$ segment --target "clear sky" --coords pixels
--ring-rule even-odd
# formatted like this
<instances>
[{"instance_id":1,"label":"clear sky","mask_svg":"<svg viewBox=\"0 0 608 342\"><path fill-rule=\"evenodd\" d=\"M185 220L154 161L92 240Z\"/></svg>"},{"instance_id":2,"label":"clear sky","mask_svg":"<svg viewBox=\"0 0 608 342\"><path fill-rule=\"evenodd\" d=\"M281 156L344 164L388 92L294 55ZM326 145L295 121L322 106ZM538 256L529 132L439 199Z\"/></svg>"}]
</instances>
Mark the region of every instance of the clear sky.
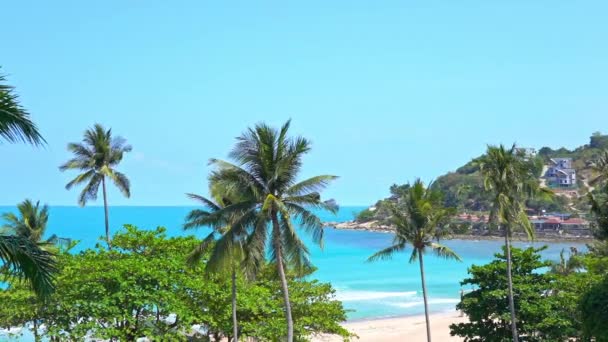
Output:
<instances>
[{"instance_id":1,"label":"clear sky","mask_svg":"<svg viewBox=\"0 0 608 342\"><path fill-rule=\"evenodd\" d=\"M58 166L69 157L64 145L81 138L83 130L97 122L112 127L115 133L124 136L135 148L119 167L132 180L132 196L129 200L110 190L110 205L173 205L190 204L184 192L206 193L207 159L226 156L237 134L260 120L277 125L292 117L292 132L311 138L314 148L305 161L304 176L326 173L342 176L325 194L344 205L369 204L388 193L388 186L421 177L429 181L482 153L487 143L517 143L527 146L573 147L586 143L594 130L608 132L608 1L229 1L24 1L6 1L2 5L2 38L0 64L49 143L45 148L0 144L2 159L0 204L11 205L27 197L55 205L76 205L77 192L63 189L73 173L59 173Z\"/></svg>"}]
</instances>

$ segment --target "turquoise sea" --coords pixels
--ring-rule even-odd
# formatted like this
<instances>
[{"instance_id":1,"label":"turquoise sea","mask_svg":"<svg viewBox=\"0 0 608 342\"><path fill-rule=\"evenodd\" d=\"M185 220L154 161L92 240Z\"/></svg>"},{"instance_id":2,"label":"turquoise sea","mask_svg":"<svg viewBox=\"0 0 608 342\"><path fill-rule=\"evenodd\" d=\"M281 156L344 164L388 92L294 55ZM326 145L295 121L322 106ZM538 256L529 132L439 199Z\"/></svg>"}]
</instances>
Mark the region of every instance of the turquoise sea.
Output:
<instances>
[{"instance_id":1,"label":"turquoise sea","mask_svg":"<svg viewBox=\"0 0 608 342\"><path fill-rule=\"evenodd\" d=\"M408 264L409 251L389 261L367 263L366 259L372 254L390 243L392 235L385 233L339 230L327 228L325 232L325 245L323 250L311 244L309 239L305 237L311 251L311 258L318 270L313 276L323 282L331 282L337 291L337 296L350 311L348 315L350 320L421 314L423 310L418 264ZM503 244L499 241L483 241L452 240L444 242L460 255L464 262L448 261L429 255L425 260L431 312L452 310L459 299L460 281L467 276L467 268L473 264L484 264L490 261ZM77 250L93 247L103 234L103 207L67 207L57 206L51 208L47 235L55 235L80 240ZM184 235L181 227L184 217L193 207L136 207L126 206L110 208L111 229L113 233L127 223L148 229L163 226L167 228L170 235ZM321 218L326 221L347 221L365 207L342 207L338 214L320 213ZM574 246L584 250L584 244L562 243L552 243L544 253L547 259L558 260L561 249ZM201 228L195 235L203 237L209 230ZM0 207L0 212L15 211L15 207ZM532 243L515 243L516 246L528 246ZM546 243L534 243L539 246Z\"/></svg>"}]
</instances>

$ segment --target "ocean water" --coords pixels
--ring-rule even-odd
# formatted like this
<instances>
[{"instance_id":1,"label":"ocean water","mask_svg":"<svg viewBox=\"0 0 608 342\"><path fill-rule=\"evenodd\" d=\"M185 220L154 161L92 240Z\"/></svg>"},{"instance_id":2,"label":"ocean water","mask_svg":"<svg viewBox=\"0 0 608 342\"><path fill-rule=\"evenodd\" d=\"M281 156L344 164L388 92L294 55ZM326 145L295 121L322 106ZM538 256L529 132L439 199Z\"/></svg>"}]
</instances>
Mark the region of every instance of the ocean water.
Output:
<instances>
[{"instance_id":1,"label":"ocean water","mask_svg":"<svg viewBox=\"0 0 608 342\"><path fill-rule=\"evenodd\" d=\"M419 268L418 263L408 264L410 249L391 260L369 263L365 260L376 251L389 245L393 234L372 232L340 230L326 228L324 250L312 245L308 237L302 236L310 248L312 261L319 270L312 276L324 282L331 282L337 292L337 297L349 311L348 316L351 320L423 314ZM502 246L500 241L449 240L443 242L461 256L462 262L440 259L430 254L425 257L425 267L431 312L453 310L460 297L460 281L467 276L467 268L474 264L484 264L489 262ZM58 207L51 207L47 235L55 235L80 240L77 250L93 247L104 233L103 207ZM166 227L169 235L193 234L201 237L207 234L209 229L185 232L181 229L185 215L194 207L110 207L110 222L112 231L116 232L124 224L133 224L145 229L152 229L158 226ZM318 214L325 221L350 221L363 207L343 207L337 214L323 213ZM546 259L558 260L560 251L573 245L584 250L584 244L564 243L551 243L544 253ZM547 243L516 243L516 247L541 246ZM0 207L0 212L16 211L14 207Z\"/></svg>"}]
</instances>

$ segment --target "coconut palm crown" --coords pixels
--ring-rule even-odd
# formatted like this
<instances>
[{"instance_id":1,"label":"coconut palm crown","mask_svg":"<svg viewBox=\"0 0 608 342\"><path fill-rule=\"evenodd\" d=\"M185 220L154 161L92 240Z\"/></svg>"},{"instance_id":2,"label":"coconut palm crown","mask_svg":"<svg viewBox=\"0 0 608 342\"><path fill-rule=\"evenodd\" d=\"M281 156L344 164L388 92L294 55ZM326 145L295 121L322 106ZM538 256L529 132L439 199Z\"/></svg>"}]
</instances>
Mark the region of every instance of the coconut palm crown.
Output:
<instances>
[{"instance_id":1,"label":"coconut palm crown","mask_svg":"<svg viewBox=\"0 0 608 342\"><path fill-rule=\"evenodd\" d=\"M210 181L225 190L228 198L241 197L243 193L250 194L245 199L229 205L209 216L205 221L217 225L224 218L239 216L238 220L232 224L231 229L218 240L218 244L244 240L246 251L245 255L246 263L260 266L269 250L271 258L276 264L283 291L287 329L286 339L293 342L293 325L289 295L285 273L285 267L301 270L310 265L308 248L299 237L292 220L298 221L303 230L311 235L314 242L322 246L323 228L321 220L312 210L321 209L336 213L337 205L332 201L321 201L320 192L337 176L325 175L317 176L301 181L297 179L302 167L302 157L310 151L310 142L301 136L289 137L288 132L290 125L290 120L277 130L261 122L243 133L229 155L234 163L216 159L209 161L215 168L210 177Z\"/></svg>"},{"instance_id":2,"label":"coconut palm crown","mask_svg":"<svg viewBox=\"0 0 608 342\"><path fill-rule=\"evenodd\" d=\"M442 193L432 188L432 183L426 189L422 181L417 179L409 188L398 204L389 208L391 215L390 220L395 229L392 245L370 256L368 261L374 261L392 258L396 253L405 251L407 245L413 245L409 260L410 263L419 261L424 303L427 332L427 341L431 341L430 322L428 308L428 302L424 269L424 254L429 251L442 258L449 259L461 260L459 256L448 247L439 243L439 239L449 234L448 226L455 212L454 208L444 208Z\"/></svg>"},{"instance_id":3,"label":"coconut palm crown","mask_svg":"<svg viewBox=\"0 0 608 342\"><path fill-rule=\"evenodd\" d=\"M17 205L19 216L18 216L13 213L4 213L2 217L6 223L2 227L2 231L9 234L26 237L35 242L40 242L45 232L49 216L48 211L48 206L44 204L41 208L39 201L35 203L28 199Z\"/></svg>"},{"instance_id":4,"label":"coconut palm crown","mask_svg":"<svg viewBox=\"0 0 608 342\"><path fill-rule=\"evenodd\" d=\"M110 240L106 180L110 179L125 197L130 197L130 180L123 174L115 169L122 160L124 154L131 151L132 147L126 143L125 139L119 136L113 136L111 129L105 129L101 124L96 124L91 128L85 131L82 143L69 143L67 149L75 156L59 167L61 171L76 170L83 172L65 185L68 190L77 185L85 184L78 198L79 205L84 206L88 201L97 199L99 187L101 184L103 194L105 214L105 228L106 238L109 244Z\"/></svg>"}]
</instances>

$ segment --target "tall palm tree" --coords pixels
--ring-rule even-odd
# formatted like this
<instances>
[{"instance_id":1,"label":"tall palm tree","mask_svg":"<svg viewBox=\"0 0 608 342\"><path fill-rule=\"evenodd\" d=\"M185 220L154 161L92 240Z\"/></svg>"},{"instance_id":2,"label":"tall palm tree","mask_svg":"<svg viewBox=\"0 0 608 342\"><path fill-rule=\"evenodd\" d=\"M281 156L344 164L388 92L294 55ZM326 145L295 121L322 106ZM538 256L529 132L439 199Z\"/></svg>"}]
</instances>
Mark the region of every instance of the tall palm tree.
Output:
<instances>
[{"instance_id":1,"label":"tall palm tree","mask_svg":"<svg viewBox=\"0 0 608 342\"><path fill-rule=\"evenodd\" d=\"M115 168L122 160L124 154L131 151L132 147L126 143L125 139L119 136L113 137L110 129L106 130L102 125L96 124L91 128L85 131L82 143L69 143L67 148L75 156L59 167L63 171L75 169L75 170L84 171L66 185L68 190L77 185L86 183L79 196L78 200L79 206L84 206L88 200L96 200L100 183L102 187L104 205L106 239L110 247L111 242L110 238L106 180L110 179L115 185L126 197L130 197L130 180L122 173L118 172Z\"/></svg>"},{"instance_id":2,"label":"tall palm tree","mask_svg":"<svg viewBox=\"0 0 608 342\"><path fill-rule=\"evenodd\" d=\"M511 247L511 238L513 230L517 228L523 228L529 239L534 239L534 229L525 213L525 200L539 191L538 181L534 175L530 163L519 156L515 144L509 149L501 146L488 146L486 154L479 159L477 163L484 178L484 188L492 193L492 207L490 215L490 221L496 224L502 229L505 239L505 247L507 259L507 274L509 307L511 314L511 327L513 341L517 342L519 338L517 331L517 323L513 293Z\"/></svg>"},{"instance_id":3,"label":"tall palm tree","mask_svg":"<svg viewBox=\"0 0 608 342\"><path fill-rule=\"evenodd\" d=\"M338 206L332 201L322 202L319 192L337 177L329 175L317 176L298 182L297 178L302 166L302 157L310 151L310 142L302 137L288 137L289 120L278 130L263 123L249 129L237 138L237 143L229 155L236 163L213 159L210 163L216 167L210 177L211 182L223 188L230 198L235 195L246 193L252 194L252 198L239 201L211 214L208 219L211 223L219 217L231 217L237 213L239 219L233 223L230 230L219 239L218 244L245 239L246 252L244 261L249 265L261 265L269 248L272 259L276 265L282 288L287 326L286 338L288 342L293 342L293 322L285 269L288 265L297 270L303 270L310 265L308 249L300 239L291 219L299 220L304 231L311 235L314 242L322 246L323 228L322 222L312 209L327 210L335 214Z\"/></svg>"},{"instance_id":4,"label":"tall palm tree","mask_svg":"<svg viewBox=\"0 0 608 342\"><path fill-rule=\"evenodd\" d=\"M44 204L41 208L39 201L34 204L31 200L27 199L16 206L20 216L15 215L14 213L5 213L1 216L7 223L2 227L2 231L6 233L12 233L12 235L22 236L28 238L36 243L40 242L46 230L48 219L48 206Z\"/></svg>"},{"instance_id":5,"label":"tall palm tree","mask_svg":"<svg viewBox=\"0 0 608 342\"><path fill-rule=\"evenodd\" d=\"M206 264L206 272L221 272L228 269L231 275L231 294L233 329L233 341L238 341L237 293L236 283L237 277L237 270L242 263L244 254L242 241L235 241L228 239L220 239L221 243L214 243L221 237L231 230L230 224L238 220L238 216L227 218L212 215L234 202L224 197L225 192L211 185L212 200L202 196L194 194L187 194L188 197L202 204L205 209L194 209L187 216L184 225L185 230L208 226L212 226L212 230L190 254L187 259L187 263L192 266L200 262L204 255L209 252L211 253L210 257ZM213 217L216 222L209 222L209 217Z\"/></svg>"},{"instance_id":6,"label":"tall palm tree","mask_svg":"<svg viewBox=\"0 0 608 342\"><path fill-rule=\"evenodd\" d=\"M441 193L430 186L426 189L422 181L418 179L408 190L398 206L392 206L390 210L391 214L390 220L396 230L391 246L381 250L371 256L368 261L382 260L392 258L394 254L404 251L407 245L411 244L413 249L409 259L410 264L419 260L420 271L424 302L427 336L427 340L431 342L431 335L427 293L424 268L424 255L428 250L443 258L461 260L459 256L447 246L439 244L438 240L449 232L446 228L455 213L454 208L447 208L443 206L443 197Z\"/></svg>"},{"instance_id":7,"label":"tall palm tree","mask_svg":"<svg viewBox=\"0 0 608 342\"><path fill-rule=\"evenodd\" d=\"M18 96L14 91L15 88L5 83L6 79L4 75L0 74L0 137L9 142L13 143L21 141L35 145L41 145L46 142L39 132L37 127L31 119L29 113L20 105Z\"/></svg>"}]
</instances>

